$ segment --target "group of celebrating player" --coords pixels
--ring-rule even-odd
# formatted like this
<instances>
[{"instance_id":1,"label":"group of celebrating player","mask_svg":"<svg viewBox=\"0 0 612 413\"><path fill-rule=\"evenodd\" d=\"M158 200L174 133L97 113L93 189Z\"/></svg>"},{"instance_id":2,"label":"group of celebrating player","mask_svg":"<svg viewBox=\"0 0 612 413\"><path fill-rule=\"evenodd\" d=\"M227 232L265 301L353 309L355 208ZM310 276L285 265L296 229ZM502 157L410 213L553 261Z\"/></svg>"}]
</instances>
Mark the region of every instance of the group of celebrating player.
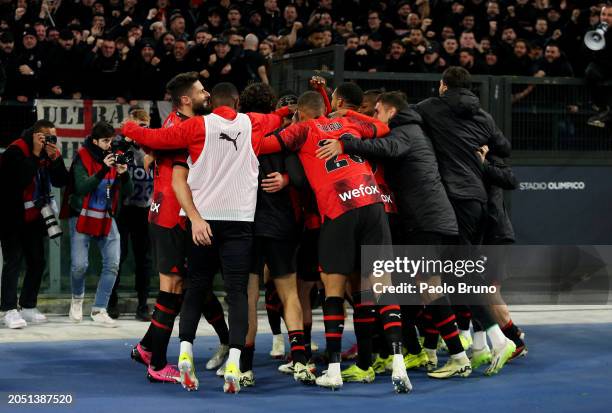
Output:
<instances>
[{"instance_id":1,"label":"group of celebrating player","mask_svg":"<svg viewBox=\"0 0 612 413\"><path fill-rule=\"evenodd\" d=\"M508 360L527 353L520 329L513 325L506 307L483 302L472 306L453 306L446 295L423 295L421 305L395 305L392 298L375 295L360 270L361 245L407 244L426 245L462 243L462 211L445 194L450 185L438 171L440 153L424 133L426 118L409 106L401 92L362 91L355 83L343 83L334 90L329 101L324 78L311 78L311 90L298 97L289 93L277 100L269 85L253 83L240 94L232 84L220 83L209 94L193 72L175 76L166 86L175 107L160 129L146 129L129 120L121 132L151 152L155 159L154 189L149 217L152 243L160 277L159 293L149 330L132 351L131 358L147 366L148 379L155 382L179 382L188 390L199 389L192 348L201 314L215 329L221 345L205 367L224 377L224 392L234 393L254 384L253 361L260 279L264 276L267 309L274 336L272 356L284 356L283 338L280 334L280 315L286 324L291 350L289 362L278 367L280 372L293 375L296 381L338 390L346 382L373 382L376 375L390 373L394 391L404 394L413 390L406 370L425 368L431 378L467 377L482 364L490 364L485 374L497 374ZM324 286L322 303L328 369L317 378L311 343L313 289ZM510 148L493 128L470 153L482 166L482 175L508 175L509 169L488 159L487 151L502 153ZM357 342L356 364L341 371L343 329L349 304L353 309L353 321ZM180 356L177 366L170 365L165 357L175 318L179 315ZM229 315L226 323L222 305L212 291L215 274L222 275ZM452 67L441 83L441 93L463 87ZM445 366L438 367L437 350L445 346L450 356ZM480 111L465 122L482 122ZM376 158L391 161L374 163ZM430 276L429 283L440 282Z\"/></svg>"}]
</instances>

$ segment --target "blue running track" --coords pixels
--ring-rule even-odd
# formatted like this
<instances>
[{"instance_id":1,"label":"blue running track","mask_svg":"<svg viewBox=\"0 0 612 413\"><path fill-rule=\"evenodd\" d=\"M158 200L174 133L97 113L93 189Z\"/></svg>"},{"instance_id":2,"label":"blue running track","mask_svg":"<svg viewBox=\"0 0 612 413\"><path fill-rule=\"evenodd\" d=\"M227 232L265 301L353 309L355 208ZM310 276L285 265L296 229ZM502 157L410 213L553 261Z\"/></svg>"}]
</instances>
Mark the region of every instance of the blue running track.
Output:
<instances>
[{"instance_id":1,"label":"blue running track","mask_svg":"<svg viewBox=\"0 0 612 413\"><path fill-rule=\"evenodd\" d=\"M379 376L373 384L346 384L342 390L335 392L315 387L305 387L276 371L277 362L268 358L271 342L269 334L258 337L255 361L256 387L246 389L236 396L222 393L222 381L211 372L203 370L204 359L216 345L216 337L198 337L195 347L201 390L190 394L179 385L149 383L145 376L145 367L129 360L129 353L133 340L112 340L0 344L0 358L3 367L0 376L0 412L38 412L45 411L134 413L173 412L224 413L272 412L293 413L352 413L369 412L386 413L423 412L440 413L459 412L480 413L583 412L612 413L612 324L526 326L529 354L526 358L513 361L496 377L485 377L481 369L468 378L439 381L427 378L423 371L409 372L415 390L409 395L393 394L389 376ZM9 394L70 394L74 397L72 406L17 406L7 404ZM178 341L173 339L169 348L169 359L175 363L178 356ZM322 334L317 333L315 338L324 348ZM346 335L352 342L353 334L349 331Z\"/></svg>"}]
</instances>

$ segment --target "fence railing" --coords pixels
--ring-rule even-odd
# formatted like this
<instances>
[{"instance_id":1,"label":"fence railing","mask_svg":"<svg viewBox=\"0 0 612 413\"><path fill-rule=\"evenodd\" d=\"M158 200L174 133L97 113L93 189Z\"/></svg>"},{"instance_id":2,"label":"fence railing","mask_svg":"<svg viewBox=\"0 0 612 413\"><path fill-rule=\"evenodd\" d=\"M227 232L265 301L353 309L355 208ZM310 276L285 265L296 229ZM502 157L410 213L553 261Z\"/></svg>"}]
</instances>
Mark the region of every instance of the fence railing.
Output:
<instances>
[{"instance_id":1,"label":"fence railing","mask_svg":"<svg viewBox=\"0 0 612 413\"><path fill-rule=\"evenodd\" d=\"M497 76L473 76L473 90L480 98L482 107L492 114L500 128L513 144L514 158L537 159L570 159L574 161L599 162L607 159L612 148L612 128L598 128L587 125L588 118L594 114L590 92L583 79L567 78L548 78ZM342 45L327 48L283 56L274 60L271 73L272 84L277 91L290 89L299 94L308 88L308 79L315 74L327 77L332 88L345 81L354 81L364 89L400 90L406 93L411 104L438 94L440 74L430 74L344 71L344 51ZM604 85L612 90L612 83Z\"/></svg>"}]
</instances>

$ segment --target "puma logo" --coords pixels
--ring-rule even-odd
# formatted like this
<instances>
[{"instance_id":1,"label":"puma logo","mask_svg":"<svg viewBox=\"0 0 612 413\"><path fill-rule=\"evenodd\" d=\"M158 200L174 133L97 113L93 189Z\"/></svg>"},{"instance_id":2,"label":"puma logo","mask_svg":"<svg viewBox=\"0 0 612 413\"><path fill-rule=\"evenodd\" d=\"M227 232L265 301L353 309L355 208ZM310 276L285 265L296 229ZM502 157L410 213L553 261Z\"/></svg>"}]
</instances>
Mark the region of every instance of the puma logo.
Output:
<instances>
[{"instance_id":1,"label":"puma logo","mask_svg":"<svg viewBox=\"0 0 612 413\"><path fill-rule=\"evenodd\" d=\"M233 139L228 135L224 133L220 133L219 139L221 140L225 140L233 143L234 146L237 152L237 139L241 133L242 132L238 132L238 135Z\"/></svg>"}]
</instances>

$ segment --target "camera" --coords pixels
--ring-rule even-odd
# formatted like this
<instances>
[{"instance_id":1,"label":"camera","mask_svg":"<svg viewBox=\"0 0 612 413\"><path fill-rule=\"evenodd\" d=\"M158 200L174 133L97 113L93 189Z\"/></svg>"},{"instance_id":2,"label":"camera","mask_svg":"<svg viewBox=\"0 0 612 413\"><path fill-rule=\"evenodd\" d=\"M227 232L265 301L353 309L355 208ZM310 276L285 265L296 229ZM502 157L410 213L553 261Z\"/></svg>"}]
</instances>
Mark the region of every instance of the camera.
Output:
<instances>
[{"instance_id":1,"label":"camera","mask_svg":"<svg viewBox=\"0 0 612 413\"><path fill-rule=\"evenodd\" d=\"M135 146L133 142L128 142L124 136L119 136L119 138L112 141L111 146L111 150L115 157L115 163L125 165L133 163L134 159L134 153L130 149Z\"/></svg>"},{"instance_id":2,"label":"camera","mask_svg":"<svg viewBox=\"0 0 612 413\"><path fill-rule=\"evenodd\" d=\"M58 223L57 218L53 209L49 204L45 204L41 209L41 212L47 233L50 239L56 238L62 235L62 231Z\"/></svg>"},{"instance_id":3,"label":"camera","mask_svg":"<svg viewBox=\"0 0 612 413\"><path fill-rule=\"evenodd\" d=\"M57 144L57 136L53 135L49 135L45 136L45 144Z\"/></svg>"},{"instance_id":4,"label":"camera","mask_svg":"<svg viewBox=\"0 0 612 413\"><path fill-rule=\"evenodd\" d=\"M127 152L116 154L118 153L113 154L115 155L115 163L118 164L126 165L132 163L134 160L134 153L131 151L125 151Z\"/></svg>"}]
</instances>

